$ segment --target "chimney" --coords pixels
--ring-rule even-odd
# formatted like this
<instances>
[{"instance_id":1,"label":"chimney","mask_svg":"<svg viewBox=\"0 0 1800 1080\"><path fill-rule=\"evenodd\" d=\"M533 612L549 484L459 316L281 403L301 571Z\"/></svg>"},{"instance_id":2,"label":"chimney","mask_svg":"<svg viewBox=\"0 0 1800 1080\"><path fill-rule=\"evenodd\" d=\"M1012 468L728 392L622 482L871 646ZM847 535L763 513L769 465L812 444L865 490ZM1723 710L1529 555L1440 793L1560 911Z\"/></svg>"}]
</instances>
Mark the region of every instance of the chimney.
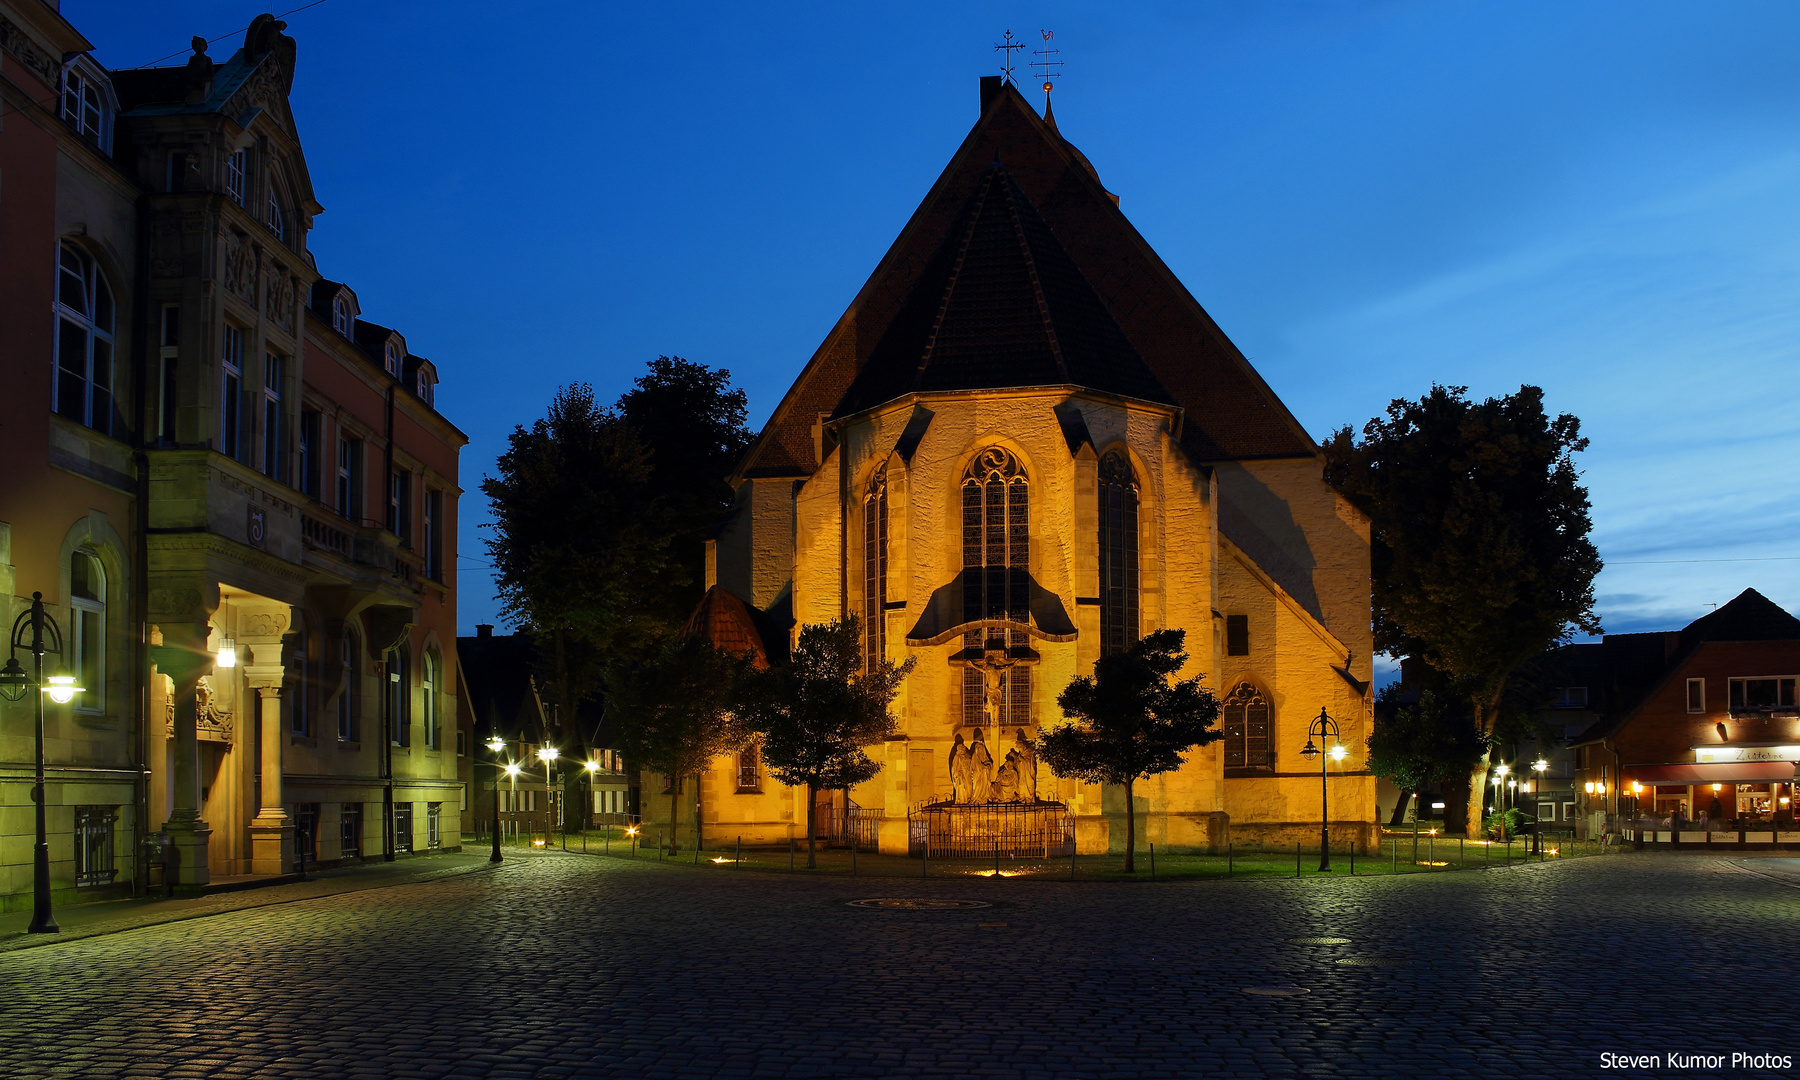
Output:
<instances>
[{"instance_id":1,"label":"chimney","mask_svg":"<svg viewBox=\"0 0 1800 1080\"><path fill-rule=\"evenodd\" d=\"M494 626L491 624L476 624L477 638L482 639L492 639Z\"/></svg>"},{"instance_id":2,"label":"chimney","mask_svg":"<svg viewBox=\"0 0 1800 1080\"><path fill-rule=\"evenodd\" d=\"M979 89L980 97L980 111L984 114L993 99L1000 94L1004 83L1003 76L981 76Z\"/></svg>"}]
</instances>

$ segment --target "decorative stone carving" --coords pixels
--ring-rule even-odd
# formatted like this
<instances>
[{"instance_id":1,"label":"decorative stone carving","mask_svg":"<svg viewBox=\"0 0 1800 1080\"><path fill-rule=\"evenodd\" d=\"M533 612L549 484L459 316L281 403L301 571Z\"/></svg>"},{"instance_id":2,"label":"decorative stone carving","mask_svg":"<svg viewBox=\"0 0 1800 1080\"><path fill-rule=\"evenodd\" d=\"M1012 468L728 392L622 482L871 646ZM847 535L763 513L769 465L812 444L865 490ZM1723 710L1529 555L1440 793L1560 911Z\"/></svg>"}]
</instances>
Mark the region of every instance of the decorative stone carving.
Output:
<instances>
[{"instance_id":1,"label":"decorative stone carving","mask_svg":"<svg viewBox=\"0 0 1800 1080\"><path fill-rule=\"evenodd\" d=\"M149 608L153 618L161 619L168 616L204 619L208 613L199 590L191 587L181 588L154 588L149 591Z\"/></svg>"},{"instance_id":2,"label":"decorative stone carving","mask_svg":"<svg viewBox=\"0 0 1800 1080\"><path fill-rule=\"evenodd\" d=\"M265 300L265 311L270 320L290 333L294 331L294 305L296 290L294 281L281 266L276 265L269 279Z\"/></svg>"},{"instance_id":3,"label":"decorative stone carving","mask_svg":"<svg viewBox=\"0 0 1800 1080\"><path fill-rule=\"evenodd\" d=\"M245 639L258 638L277 638L284 633L289 621L287 616L275 613L250 613L240 619L240 633Z\"/></svg>"},{"instance_id":4,"label":"decorative stone carving","mask_svg":"<svg viewBox=\"0 0 1800 1080\"><path fill-rule=\"evenodd\" d=\"M51 87L60 93L59 60L45 52L17 26L0 17L0 47Z\"/></svg>"},{"instance_id":5,"label":"decorative stone carving","mask_svg":"<svg viewBox=\"0 0 1800 1080\"><path fill-rule=\"evenodd\" d=\"M180 231L174 221L162 220L156 225L151 242L151 263L153 276L159 278L173 278L182 276L182 248Z\"/></svg>"},{"instance_id":6,"label":"decorative stone carving","mask_svg":"<svg viewBox=\"0 0 1800 1080\"><path fill-rule=\"evenodd\" d=\"M231 712L215 706L213 700L214 693L209 676L200 676L196 692L197 720L196 733L199 741L217 742L229 746L233 743L235 730L234 717ZM174 734L175 703L172 693L165 701L165 737L172 738Z\"/></svg>"},{"instance_id":7,"label":"decorative stone carving","mask_svg":"<svg viewBox=\"0 0 1800 1080\"><path fill-rule=\"evenodd\" d=\"M250 245L237 233L229 231L226 235L225 275L226 289L252 304L256 303L257 283L256 259Z\"/></svg>"}]
</instances>

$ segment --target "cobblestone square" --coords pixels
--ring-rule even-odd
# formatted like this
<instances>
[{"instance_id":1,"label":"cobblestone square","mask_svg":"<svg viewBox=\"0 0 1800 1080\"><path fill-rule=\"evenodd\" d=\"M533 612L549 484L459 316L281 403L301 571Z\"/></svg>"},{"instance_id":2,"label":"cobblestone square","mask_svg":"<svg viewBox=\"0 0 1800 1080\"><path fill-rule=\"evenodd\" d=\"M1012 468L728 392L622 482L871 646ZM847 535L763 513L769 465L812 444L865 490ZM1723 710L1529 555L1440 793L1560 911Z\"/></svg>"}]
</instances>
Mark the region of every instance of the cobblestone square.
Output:
<instances>
[{"instance_id":1,"label":"cobblestone square","mask_svg":"<svg viewBox=\"0 0 1800 1080\"><path fill-rule=\"evenodd\" d=\"M1406 878L1130 883L819 878L719 871L547 853L417 882L209 916L0 954L0 1077L782 1077L1583 1076L1604 1074L1602 1053L1659 1055L1663 1067L1625 1075L1787 1075L1794 1069L1729 1068L1733 1052L1800 1058L1800 1039L1782 1004L1800 946L1800 866L1789 860L1636 855ZM1670 1068L1674 1054L1724 1054L1723 1068ZM978 901L987 905L851 905L865 899Z\"/></svg>"}]
</instances>

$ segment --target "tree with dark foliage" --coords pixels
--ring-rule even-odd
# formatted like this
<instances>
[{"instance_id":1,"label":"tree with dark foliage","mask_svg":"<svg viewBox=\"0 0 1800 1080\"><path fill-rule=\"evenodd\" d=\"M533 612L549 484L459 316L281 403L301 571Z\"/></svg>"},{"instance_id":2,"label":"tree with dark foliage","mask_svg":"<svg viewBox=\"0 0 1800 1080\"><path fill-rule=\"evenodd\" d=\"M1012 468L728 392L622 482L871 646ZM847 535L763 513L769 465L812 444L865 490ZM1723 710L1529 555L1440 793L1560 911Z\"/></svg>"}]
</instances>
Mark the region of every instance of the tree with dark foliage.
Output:
<instances>
[{"instance_id":1,"label":"tree with dark foliage","mask_svg":"<svg viewBox=\"0 0 1800 1080\"><path fill-rule=\"evenodd\" d=\"M1180 768L1186 751L1222 738L1223 730L1211 728L1221 713L1221 702L1195 678L1173 682L1169 681L1187 662L1184 630L1166 629L1150 633L1126 650L1097 659L1093 677L1078 676L1059 694L1058 703L1070 723L1050 729L1040 737L1039 753L1055 775L1092 783L1123 785L1128 813L1124 872L1135 873L1135 807L1132 791L1136 780Z\"/></svg>"},{"instance_id":2,"label":"tree with dark foliage","mask_svg":"<svg viewBox=\"0 0 1800 1080\"><path fill-rule=\"evenodd\" d=\"M1466 690L1476 730L1486 745L1470 769L1467 828L1473 835L1480 827L1493 737L1509 682L1526 663L1580 631L1596 635L1602 631L1594 607L1593 582L1603 564L1590 539L1589 499L1572 458L1588 445L1573 414L1546 415L1541 389L1525 385L1514 395L1471 402L1464 387L1436 386L1418 401L1399 399L1364 427L1360 443L1346 426L1325 443L1327 481L1371 517L1374 631L1377 648L1392 655L1418 658Z\"/></svg>"}]
</instances>

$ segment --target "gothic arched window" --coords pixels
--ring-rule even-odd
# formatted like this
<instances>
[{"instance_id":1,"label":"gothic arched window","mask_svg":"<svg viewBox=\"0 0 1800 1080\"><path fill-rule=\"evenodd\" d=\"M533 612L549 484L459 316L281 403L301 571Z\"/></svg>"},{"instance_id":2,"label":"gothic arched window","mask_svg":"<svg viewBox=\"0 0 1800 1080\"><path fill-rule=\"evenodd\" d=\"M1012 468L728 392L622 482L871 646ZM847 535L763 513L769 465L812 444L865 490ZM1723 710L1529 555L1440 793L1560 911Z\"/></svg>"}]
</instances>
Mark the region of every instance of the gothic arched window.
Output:
<instances>
[{"instance_id":1,"label":"gothic arched window","mask_svg":"<svg viewBox=\"0 0 1800 1080\"><path fill-rule=\"evenodd\" d=\"M1106 655L1124 650L1139 638L1138 486L1126 456L1116 451L1107 454L1100 462L1098 496L1099 552L1099 585L1101 605L1101 654Z\"/></svg>"},{"instance_id":2,"label":"gothic arched window","mask_svg":"<svg viewBox=\"0 0 1800 1080\"><path fill-rule=\"evenodd\" d=\"M73 707L82 712L100 712L104 710L106 697L106 589L105 572L98 558L90 550L82 549L72 553L70 561L70 646L73 652L73 668L84 690Z\"/></svg>"},{"instance_id":3,"label":"gothic arched window","mask_svg":"<svg viewBox=\"0 0 1800 1080\"><path fill-rule=\"evenodd\" d=\"M1224 763L1227 768L1255 768L1270 766L1270 708L1265 697L1252 683L1245 681L1234 687L1223 703Z\"/></svg>"},{"instance_id":4,"label":"gothic arched window","mask_svg":"<svg viewBox=\"0 0 1800 1080\"><path fill-rule=\"evenodd\" d=\"M1028 478L1022 464L1004 448L991 447L977 454L965 473L962 488L962 517L964 621L1003 620L1021 624L1029 623L1029 521ZM1001 724L1029 724L1031 720L1031 678L1028 666L1015 665L1004 674L1002 686ZM963 708L965 724L987 723L983 673L972 665L964 669ZM968 630L964 636L965 649L980 650L991 640L1002 639L1010 646L1023 646L1029 638L1023 629Z\"/></svg>"},{"instance_id":5,"label":"gothic arched window","mask_svg":"<svg viewBox=\"0 0 1800 1080\"><path fill-rule=\"evenodd\" d=\"M886 587L888 560L888 503L884 469L875 475L865 495L863 507L864 537L864 613L865 667L871 673L885 656L886 641L885 628Z\"/></svg>"},{"instance_id":6,"label":"gothic arched window","mask_svg":"<svg viewBox=\"0 0 1800 1080\"><path fill-rule=\"evenodd\" d=\"M60 244L56 312L56 375L53 408L60 415L107 435L112 432L115 316L113 293L92 257L71 243Z\"/></svg>"}]
</instances>

